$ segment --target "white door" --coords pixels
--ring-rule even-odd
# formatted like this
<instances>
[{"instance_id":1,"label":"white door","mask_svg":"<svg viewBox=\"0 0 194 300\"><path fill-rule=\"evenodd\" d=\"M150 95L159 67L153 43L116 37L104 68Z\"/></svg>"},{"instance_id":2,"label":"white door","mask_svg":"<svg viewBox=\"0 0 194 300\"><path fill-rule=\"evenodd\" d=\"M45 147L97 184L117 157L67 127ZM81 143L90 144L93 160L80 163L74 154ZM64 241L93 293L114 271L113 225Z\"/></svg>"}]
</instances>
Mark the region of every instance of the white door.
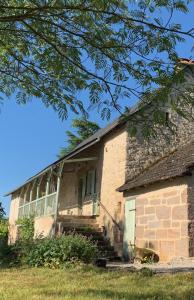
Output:
<instances>
[{"instance_id":1,"label":"white door","mask_svg":"<svg viewBox=\"0 0 194 300\"><path fill-rule=\"evenodd\" d=\"M129 260L132 259L133 255L133 251L135 244L135 199L127 199L125 205L125 223L124 232L123 251L123 255L125 260Z\"/></svg>"}]
</instances>

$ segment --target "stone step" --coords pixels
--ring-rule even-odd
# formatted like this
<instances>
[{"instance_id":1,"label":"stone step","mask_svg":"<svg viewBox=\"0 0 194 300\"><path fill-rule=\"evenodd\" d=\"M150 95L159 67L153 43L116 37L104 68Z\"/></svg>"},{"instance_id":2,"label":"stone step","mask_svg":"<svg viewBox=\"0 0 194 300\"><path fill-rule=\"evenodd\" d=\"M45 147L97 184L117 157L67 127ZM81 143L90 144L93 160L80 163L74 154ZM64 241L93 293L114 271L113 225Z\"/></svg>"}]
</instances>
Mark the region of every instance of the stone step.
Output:
<instances>
[{"instance_id":1,"label":"stone step","mask_svg":"<svg viewBox=\"0 0 194 300\"><path fill-rule=\"evenodd\" d=\"M93 232L89 231L91 232L86 232L78 230L75 228L68 227L68 229L66 226L65 229L64 227L60 233L63 234L71 233L72 234L80 234L85 236L93 241L100 242L104 243L104 238L101 231L100 230L98 231Z\"/></svg>"},{"instance_id":2,"label":"stone step","mask_svg":"<svg viewBox=\"0 0 194 300\"><path fill-rule=\"evenodd\" d=\"M91 221L96 221L96 217L94 216L84 216L68 215L61 215L59 216L58 216L57 220L66 220L66 219L70 220L68 219L73 220L85 220L89 221L93 222Z\"/></svg>"},{"instance_id":3,"label":"stone step","mask_svg":"<svg viewBox=\"0 0 194 300\"><path fill-rule=\"evenodd\" d=\"M95 226L90 226L86 224L74 223L68 223L68 224L60 222L62 223L58 224L60 228L64 229L62 230L74 229L79 231L83 231L87 233L87 232L92 234L92 233L96 231L98 232L102 232L99 226L99 225L96 224Z\"/></svg>"},{"instance_id":4,"label":"stone step","mask_svg":"<svg viewBox=\"0 0 194 300\"><path fill-rule=\"evenodd\" d=\"M92 226L97 224L96 220L88 220L90 221L83 219L84 220L74 219L62 219L57 221L59 222L57 223L61 222L59 223L69 224L73 224L71 223L76 224L82 224L90 226L90 225Z\"/></svg>"},{"instance_id":5,"label":"stone step","mask_svg":"<svg viewBox=\"0 0 194 300\"><path fill-rule=\"evenodd\" d=\"M97 245L99 250L102 251L106 252L106 251L110 252L114 252L115 254L114 247L110 245L103 245L101 246Z\"/></svg>"},{"instance_id":6,"label":"stone step","mask_svg":"<svg viewBox=\"0 0 194 300\"><path fill-rule=\"evenodd\" d=\"M90 236L95 235L97 233L101 235L102 234L102 230L98 227L94 228L89 228L85 226L86 227L80 226L82 227L73 227L68 225L68 226L61 225L62 229L67 232L68 231L76 231L76 233L80 234L84 234L84 235L89 237Z\"/></svg>"},{"instance_id":7,"label":"stone step","mask_svg":"<svg viewBox=\"0 0 194 300\"><path fill-rule=\"evenodd\" d=\"M118 257L116 252L114 251L114 247L110 245L110 244L109 240L105 239L102 229L97 223L95 217L85 216L72 216L67 215L63 216L58 217L58 226L59 234L80 234L87 237L96 244L99 250L99 257L105 258L109 260L109 261L113 261L117 260Z\"/></svg>"}]
</instances>

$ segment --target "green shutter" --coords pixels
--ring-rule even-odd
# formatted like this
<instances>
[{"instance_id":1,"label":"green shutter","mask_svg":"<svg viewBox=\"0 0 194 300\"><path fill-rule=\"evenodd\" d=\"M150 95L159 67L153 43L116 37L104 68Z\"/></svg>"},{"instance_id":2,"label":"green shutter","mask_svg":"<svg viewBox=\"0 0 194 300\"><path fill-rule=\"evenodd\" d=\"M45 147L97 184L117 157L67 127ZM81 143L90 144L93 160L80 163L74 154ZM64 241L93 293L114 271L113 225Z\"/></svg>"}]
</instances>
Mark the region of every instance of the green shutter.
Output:
<instances>
[{"instance_id":1,"label":"green shutter","mask_svg":"<svg viewBox=\"0 0 194 300\"><path fill-rule=\"evenodd\" d=\"M123 248L124 256L126 259L131 257L132 255L133 249L135 245L135 199L127 199L125 205L125 222L124 237L124 241Z\"/></svg>"}]
</instances>

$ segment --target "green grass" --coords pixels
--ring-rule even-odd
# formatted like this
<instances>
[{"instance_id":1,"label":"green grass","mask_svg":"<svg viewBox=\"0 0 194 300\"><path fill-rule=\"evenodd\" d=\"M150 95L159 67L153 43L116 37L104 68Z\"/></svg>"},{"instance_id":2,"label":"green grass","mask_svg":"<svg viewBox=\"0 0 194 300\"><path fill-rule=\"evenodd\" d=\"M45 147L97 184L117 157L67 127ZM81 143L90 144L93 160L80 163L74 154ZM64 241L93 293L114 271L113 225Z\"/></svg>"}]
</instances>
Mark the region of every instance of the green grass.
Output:
<instances>
[{"instance_id":1,"label":"green grass","mask_svg":"<svg viewBox=\"0 0 194 300\"><path fill-rule=\"evenodd\" d=\"M156 300L161 299L167 300L171 299L182 300L186 299L190 300L194 300L194 274L189 273L172 275L166 275L147 277L137 273L131 273L127 271L107 271L96 269L90 267L80 268L65 270L35 269L36 268L27 269L23 268L13 269L0 269L0 300L45 300L49 299L66 300L116 300L136 300L152 299Z\"/></svg>"}]
</instances>

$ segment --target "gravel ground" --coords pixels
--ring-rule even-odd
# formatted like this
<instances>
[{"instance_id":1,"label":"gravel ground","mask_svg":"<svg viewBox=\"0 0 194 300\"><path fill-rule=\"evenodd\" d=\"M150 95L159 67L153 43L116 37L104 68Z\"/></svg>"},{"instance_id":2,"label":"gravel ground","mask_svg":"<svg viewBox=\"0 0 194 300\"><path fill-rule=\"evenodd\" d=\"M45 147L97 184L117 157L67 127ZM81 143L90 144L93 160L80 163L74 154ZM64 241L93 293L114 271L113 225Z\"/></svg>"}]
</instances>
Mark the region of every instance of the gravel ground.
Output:
<instances>
[{"instance_id":1,"label":"gravel ground","mask_svg":"<svg viewBox=\"0 0 194 300\"><path fill-rule=\"evenodd\" d=\"M143 268L147 268L151 269L156 273L168 273L187 272L194 272L194 257L190 258L184 258L180 257L175 259L168 263L159 263L147 264L133 263L135 264L120 262L108 262L107 264L107 268L112 269L124 269L139 270Z\"/></svg>"}]
</instances>

